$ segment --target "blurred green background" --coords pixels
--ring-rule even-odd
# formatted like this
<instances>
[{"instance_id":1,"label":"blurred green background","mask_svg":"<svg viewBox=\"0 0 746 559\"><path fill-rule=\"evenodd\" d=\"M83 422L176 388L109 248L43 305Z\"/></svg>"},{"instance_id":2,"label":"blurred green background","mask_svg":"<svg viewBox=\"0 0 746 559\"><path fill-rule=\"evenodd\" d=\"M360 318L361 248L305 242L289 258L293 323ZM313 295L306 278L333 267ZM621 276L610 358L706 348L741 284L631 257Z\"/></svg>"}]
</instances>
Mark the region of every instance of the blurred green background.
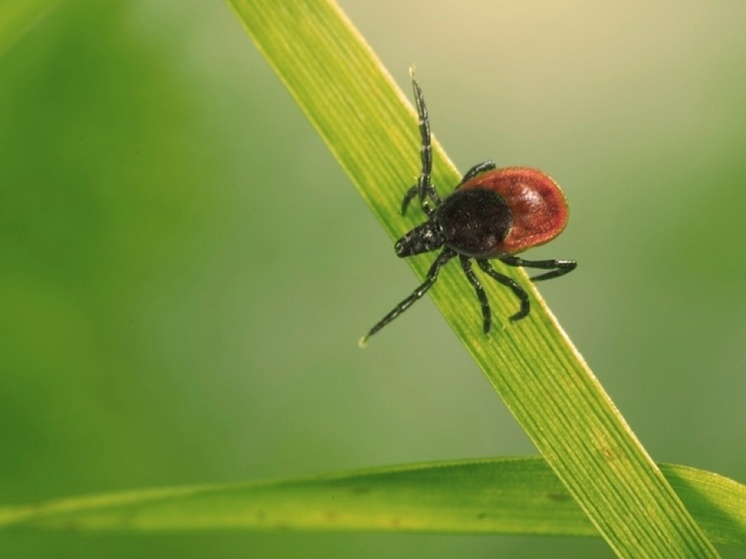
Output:
<instances>
[{"instance_id":1,"label":"blurred green background","mask_svg":"<svg viewBox=\"0 0 746 559\"><path fill-rule=\"evenodd\" d=\"M535 450L427 299L359 350L356 340L417 283L343 173L223 2L64 1L0 58L0 503L24 503L64 496L165 485L262 479L431 460L530 454ZM578 271L540 290L654 459L705 468L746 482L746 296L746 211L746 5L742 2L516 2L341 1L343 7L407 93L407 67L416 61L437 136L462 171L482 160L541 167L561 183L573 209L569 228L557 241L528 255L578 259ZM226 534L123 537L1 533L0 546L6 557L611 557L601 541L548 538L330 534ZM740 550L725 549L725 557L746 557ZM463 311L480 320L477 303Z\"/></svg>"}]
</instances>

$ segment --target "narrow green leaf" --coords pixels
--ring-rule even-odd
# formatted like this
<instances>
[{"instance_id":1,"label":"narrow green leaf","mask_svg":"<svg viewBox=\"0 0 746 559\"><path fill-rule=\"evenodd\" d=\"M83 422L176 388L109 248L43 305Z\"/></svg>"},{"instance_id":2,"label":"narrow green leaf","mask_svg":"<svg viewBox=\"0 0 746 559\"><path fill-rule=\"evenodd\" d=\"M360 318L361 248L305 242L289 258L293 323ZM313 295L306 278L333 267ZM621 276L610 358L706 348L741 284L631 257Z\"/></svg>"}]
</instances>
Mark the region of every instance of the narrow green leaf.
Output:
<instances>
[{"instance_id":1,"label":"narrow green leaf","mask_svg":"<svg viewBox=\"0 0 746 559\"><path fill-rule=\"evenodd\" d=\"M304 530L414 532L599 536L595 529L545 461L539 458L512 458L425 464L283 481L158 489L61 500L38 505L0 508L0 529L45 529L77 531L156 532L218 530ZM687 505L709 536L717 543L746 547L746 487L733 481L711 473L680 466L662 465L667 478L679 490Z\"/></svg>"},{"instance_id":2,"label":"narrow green leaf","mask_svg":"<svg viewBox=\"0 0 746 559\"><path fill-rule=\"evenodd\" d=\"M59 0L0 0L0 56L7 50L57 4Z\"/></svg>"},{"instance_id":3,"label":"narrow green leaf","mask_svg":"<svg viewBox=\"0 0 746 559\"><path fill-rule=\"evenodd\" d=\"M455 265L446 267L431 295L446 318L529 436L616 554L631 557L716 557L716 552L636 438L536 292L531 288L533 312L529 318L516 325L500 324L490 337L483 336L476 312L473 292ZM257 45L339 161L392 238L400 235L415 223L416 216L403 220L398 213L401 197L418 173L418 137L413 109L368 46L331 0L230 0L234 10ZM444 193L458 183L459 174L438 143L434 144L434 181ZM498 308L509 309L516 305L505 290L488 285L488 295ZM422 278L432 258L420 257L409 260L418 277ZM501 270L528 286L526 275L512 270ZM427 73L421 70L420 81L428 95L435 94L427 85ZM369 323L361 317L361 335Z\"/></svg>"}]
</instances>

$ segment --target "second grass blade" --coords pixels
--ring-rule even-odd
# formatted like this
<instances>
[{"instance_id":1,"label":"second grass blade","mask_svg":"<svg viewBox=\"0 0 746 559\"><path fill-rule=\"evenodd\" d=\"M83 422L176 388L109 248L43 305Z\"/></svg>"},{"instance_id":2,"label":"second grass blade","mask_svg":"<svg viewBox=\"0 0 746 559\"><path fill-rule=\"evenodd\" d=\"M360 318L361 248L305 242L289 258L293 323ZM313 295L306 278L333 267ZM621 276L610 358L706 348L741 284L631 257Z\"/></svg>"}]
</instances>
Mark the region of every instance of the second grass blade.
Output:
<instances>
[{"instance_id":1,"label":"second grass blade","mask_svg":"<svg viewBox=\"0 0 746 559\"><path fill-rule=\"evenodd\" d=\"M285 531L290 530L411 532L420 533L557 535L568 536L599 536L596 530L543 459L536 457L526 457L420 464L275 481L151 489L64 499L34 505L0 506L0 529L60 530L82 532L162 533L237 530ZM746 487L716 474L681 466L661 465L662 470L714 542L742 547L746 546Z\"/></svg>"}]
</instances>

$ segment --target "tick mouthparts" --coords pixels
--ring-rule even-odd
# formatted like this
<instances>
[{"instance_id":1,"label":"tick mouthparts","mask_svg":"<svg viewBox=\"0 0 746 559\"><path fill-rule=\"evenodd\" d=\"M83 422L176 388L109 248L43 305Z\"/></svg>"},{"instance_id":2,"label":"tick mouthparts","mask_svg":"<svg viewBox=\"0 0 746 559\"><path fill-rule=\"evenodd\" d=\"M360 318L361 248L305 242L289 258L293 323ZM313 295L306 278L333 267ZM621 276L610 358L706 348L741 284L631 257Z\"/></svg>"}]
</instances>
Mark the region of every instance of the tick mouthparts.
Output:
<instances>
[{"instance_id":1,"label":"tick mouthparts","mask_svg":"<svg viewBox=\"0 0 746 559\"><path fill-rule=\"evenodd\" d=\"M434 221L430 220L416 227L399 239L395 244L395 249L397 256L404 257L433 251L444 245L444 238L440 226Z\"/></svg>"}]
</instances>

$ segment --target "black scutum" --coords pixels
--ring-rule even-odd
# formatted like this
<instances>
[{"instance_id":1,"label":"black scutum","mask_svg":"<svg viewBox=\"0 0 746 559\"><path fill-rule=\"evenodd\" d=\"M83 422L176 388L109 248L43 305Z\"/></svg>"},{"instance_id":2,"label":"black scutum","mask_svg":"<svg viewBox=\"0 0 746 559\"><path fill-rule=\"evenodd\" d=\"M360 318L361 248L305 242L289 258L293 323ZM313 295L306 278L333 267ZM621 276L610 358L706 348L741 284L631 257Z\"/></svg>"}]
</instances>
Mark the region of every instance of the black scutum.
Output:
<instances>
[{"instance_id":1,"label":"black scutum","mask_svg":"<svg viewBox=\"0 0 746 559\"><path fill-rule=\"evenodd\" d=\"M455 192L443 201L437 209L434 218L441 226L446 246L464 255L479 257L492 252L506 237L512 225L512 214L504 198L495 192L485 189L470 189Z\"/></svg>"}]
</instances>

